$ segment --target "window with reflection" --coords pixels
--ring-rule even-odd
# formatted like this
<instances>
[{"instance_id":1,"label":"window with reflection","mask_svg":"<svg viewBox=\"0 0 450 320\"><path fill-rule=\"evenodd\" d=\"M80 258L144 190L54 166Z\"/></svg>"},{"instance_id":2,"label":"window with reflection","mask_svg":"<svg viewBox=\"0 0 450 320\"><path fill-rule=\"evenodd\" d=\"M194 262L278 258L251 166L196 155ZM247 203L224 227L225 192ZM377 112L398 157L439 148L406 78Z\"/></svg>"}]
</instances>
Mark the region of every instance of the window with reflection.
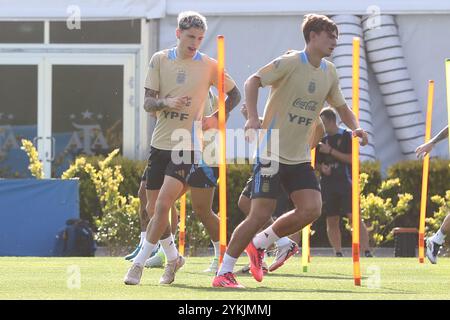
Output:
<instances>
[{"instance_id":1,"label":"window with reflection","mask_svg":"<svg viewBox=\"0 0 450 320\"><path fill-rule=\"evenodd\" d=\"M31 141L36 141L37 131L37 123L38 67L35 65L0 65L0 169L0 178L27 177L31 177L28 167L29 163L26 153L20 149L22 139L27 139Z\"/></svg>"},{"instance_id":2,"label":"window with reflection","mask_svg":"<svg viewBox=\"0 0 450 320\"><path fill-rule=\"evenodd\" d=\"M63 172L78 155L105 155L116 148L122 149L123 139L123 66L105 65L54 65L52 72L52 134L55 143L54 158L52 168L52 176L57 177Z\"/></svg>"}]
</instances>

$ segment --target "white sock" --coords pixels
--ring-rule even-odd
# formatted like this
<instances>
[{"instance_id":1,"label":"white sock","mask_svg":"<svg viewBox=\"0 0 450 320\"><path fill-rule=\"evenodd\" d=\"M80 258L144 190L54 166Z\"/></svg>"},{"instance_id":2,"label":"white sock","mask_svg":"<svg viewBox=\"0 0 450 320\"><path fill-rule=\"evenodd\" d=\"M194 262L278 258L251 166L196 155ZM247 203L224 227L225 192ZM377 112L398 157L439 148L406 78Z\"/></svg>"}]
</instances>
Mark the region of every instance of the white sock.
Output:
<instances>
[{"instance_id":1,"label":"white sock","mask_svg":"<svg viewBox=\"0 0 450 320\"><path fill-rule=\"evenodd\" d=\"M271 226L266 229L258 234L253 238L253 243L257 249L261 248L266 249L272 244L276 241L280 239L275 233L272 228L272 226Z\"/></svg>"},{"instance_id":2,"label":"white sock","mask_svg":"<svg viewBox=\"0 0 450 320\"><path fill-rule=\"evenodd\" d=\"M162 248L159 241L158 241L155 248L153 249L152 254L153 255L163 250L162 249Z\"/></svg>"},{"instance_id":3,"label":"white sock","mask_svg":"<svg viewBox=\"0 0 450 320\"><path fill-rule=\"evenodd\" d=\"M218 272L217 273L218 276L225 274L229 272L233 272L234 267L238 259L239 258L234 258L225 253L223 259L222 264Z\"/></svg>"},{"instance_id":4,"label":"white sock","mask_svg":"<svg viewBox=\"0 0 450 320\"><path fill-rule=\"evenodd\" d=\"M279 239L275 242L278 249L279 248L284 247L290 245L291 243L290 239L287 237L283 237Z\"/></svg>"},{"instance_id":5,"label":"white sock","mask_svg":"<svg viewBox=\"0 0 450 320\"><path fill-rule=\"evenodd\" d=\"M441 232L441 229L439 229L436 234L432 237L432 241L433 241L438 244L441 245L445 242L445 239L446 235Z\"/></svg>"},{"instance_id":6,"label":"white sock","mask_svg":"<svg viewBox=\"0 0 450 320\"><path fill-rule=\"evenodd\" d=\"M215 241L211 241L214 247L214 257L217 258L219 257L220 253L220 241L214 242Z\"/></svg>"},{"instance_id":7,"label":"white sock","mask_svg":"<svg viewBox=\"0 0 450 320\"><path fill-rule=\"evenodd\" d=\"M147 232L145 231L146 232L141 232L140 237L139 247L140 245L141 247L143 243L146 238L146 236Z\"/></svg>"},{"instance_id":8,"label":"white sock","mask_svg":"<svg viewBox=\"0 0 450 320\"><path fill-rule=\"evenodd\" d=\"M156 244L153 244L149 242L145 239L143 242L142 248L141 249L138 254L135 258L133 262L134 264L138 264L142 266L143 266L145 262L150 256L156 246Z\"/></svg>"},{"instance_id":9,"label":"white sock","mask_svg":"<svg viewBox=\"0 0 450 320\"><path fill-rule=\"evenodd\" d=\"M165 239L161 239L160 242L161 246L163 249L165 256L166 254L167 261L171 261L175 260L178 256L178 251L175 245L175 243L173 235L171 234L170 236Z\"/></svg>"}]
</instances>

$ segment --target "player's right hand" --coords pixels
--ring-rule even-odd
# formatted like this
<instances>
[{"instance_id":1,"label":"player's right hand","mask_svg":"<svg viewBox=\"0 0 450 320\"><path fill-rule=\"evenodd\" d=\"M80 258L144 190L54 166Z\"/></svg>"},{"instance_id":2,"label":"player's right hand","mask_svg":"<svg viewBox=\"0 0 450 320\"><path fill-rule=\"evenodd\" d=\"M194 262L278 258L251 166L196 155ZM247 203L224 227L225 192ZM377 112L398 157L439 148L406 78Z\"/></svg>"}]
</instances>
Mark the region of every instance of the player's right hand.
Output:
<instances>
[{"instance_id":1,"label":"player's right hand","mask_svg":"<svg viewBox=\"0 0 450 320\"><path fill-rule=\"evenodd\" d=\"M165 98L165 102L168 108L174 109L176 110L180 110L188 105L188 100L190 99L186 96L181 96L183 97L171 97Z\"/></svg>"},{"instance_id":2,"label":"player's right hand","mask_svg":"<svg viewBox=\"0 0 450 320\"><path fill-rule=\"evenodd\" d=\"M352 131L352 136L355 137L355 136L361 138L360 145L363 146L367 145L368 143L368 135L366 131L365 132L362 128L358 128Z\"/></svg>"},{"instance_id":3,"label":"player's right hand","mask_svg":"<svg viewBox=\"0 0 450 320\"><path fill-rule=\"evenodd\" d=\"M256 134L256 130L260 129L261 127L261 123L259 119L258 118L252 119L254 118L251 118L246 121L244 129L245 129L245 133L246 141L248 141L250 142L254 140Z\"/></svg>"},{"instance_id":4,"label":"player's right hand","mask_svg":"<svg viewBox=\"0 0 450 320\"><path fill-rule=\"evenodd\" d=\"M418 158L422 158L428 154L430 153L433 148L434 144L432 142L428 142L428 143L423 144L416 148L415 152L417 157Z\"/></svg>"}]
</instances>

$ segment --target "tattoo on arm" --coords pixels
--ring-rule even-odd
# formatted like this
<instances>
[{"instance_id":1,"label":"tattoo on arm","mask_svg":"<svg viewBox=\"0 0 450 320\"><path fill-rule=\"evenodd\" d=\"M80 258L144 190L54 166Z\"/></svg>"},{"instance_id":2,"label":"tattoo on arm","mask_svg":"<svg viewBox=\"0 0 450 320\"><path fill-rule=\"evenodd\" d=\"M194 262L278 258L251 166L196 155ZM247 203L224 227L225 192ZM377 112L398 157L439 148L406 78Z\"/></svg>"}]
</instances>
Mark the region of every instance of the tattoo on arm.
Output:
<instances>
[{"instance_id":1,"label":"tattoo on arm","mask_svg":"<svg viewBox=\"0 0 450 320\"><path fill-rule=\"evenodd\" d=\"M159 92L151 89L145 88L144 108L146 112L154 112L159 111L166 107L165 100L166 99L158 99L158 96Z\"/></svg>"},{"instance_id":2,"label":"tattoo on arm","mask_svg":"<svg viewBox=\"0 0 450 320\"><path fill-rule=\"evenodd\" d=\"M227 119L230 112L237 106L241 99L241 95L240 92L236 86L228 92L227 93L227 97L225 101L225 109L227 117ZM218 111L216 111L213 115L217 117L218 117Z\"/></svg>"},{"instance_id":3,"label":"tattoo on arm","mask_svg":"<svg viewBox=\"0 0 450 320\"><path fill-rule=\"evenodd\" d=\"M225 101L225 107L226 113L229 113L230 112L237 106L241 99L241 95L239 90L236 86L228 92L227 93L227 98Z\"/></svg>"},{"instance_id":4,"label":"tattoo on arm","mask_svg":"<svg viewBox=\"0 0 450 320\"><path fill-rule=\"evenodd\" d=\"M447 126L439 132L436 136L431 139L432 143L435 144L443 140L448 137L449 133L448 126Z\"/></svg>"}]
</instances>

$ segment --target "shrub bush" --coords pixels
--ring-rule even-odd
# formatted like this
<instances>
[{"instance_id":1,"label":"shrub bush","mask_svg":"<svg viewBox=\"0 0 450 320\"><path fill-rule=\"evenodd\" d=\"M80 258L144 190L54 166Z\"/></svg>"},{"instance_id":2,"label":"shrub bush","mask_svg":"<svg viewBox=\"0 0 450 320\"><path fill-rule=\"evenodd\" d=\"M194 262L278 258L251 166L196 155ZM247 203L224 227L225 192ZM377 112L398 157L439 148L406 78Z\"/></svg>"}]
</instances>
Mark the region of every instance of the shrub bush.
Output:
<instances>
[{"instance_id":1,"label":"shrub bush","mask_svg":"<svg viewBox=\"0 0 450 320\"><path fill-rule=\"evenodd\" d=\"M94 184L87 173L83 171L78 171L75 176L80 178L80 217L90 222L93 227L95 227L95 220L102 218L102 211L99 200L96 193ZM123 182L120 184L119 189L120 194L126 195L137 196L142 174L147 164L146 161L131 160L120 155L118 155L112 159L110 163L113 167L118 165L121 166L121 171L124 178ZM91 157L86 157L86 162L92 165L95 169L99 169L98 163L106 158L103 156L93 156Z\"/></svg>"},{"instance_id":2,"label":"shrub bush","mask_svg":"<svg viewBox=\"0 0 450 320\"><path fill-rule=\"evenodd\" d=\"M93 227L99 226L98 240L105 242L110 241L111 246L118 247L122 246L131 247L138 241L139 233L138 212L137 214L138 201L135 197L139 187L142 173L146 165L146 161L131 160L117 155L108 164L113 167L119 165L121 173L124 178L118 186L118 193L125 196L126 210L109 210L105 216L96 188L89 174L81 169L72 175L80 178L80 214L81 218L89 221ZM379 162L362 162L360 171L367 174L367 184L361 195L366 197L372 193L382 200L385 206L389 197L394 204L399 201L399 194L407 193L412 194L413 198L410 203L410 209L389 224L390 229L396 226L409 227L418 227L422 174L422 161L402 161L388 168L388 175L386 180L399 178L400 184L391 189L382 185L387 181L382 181ZM427 209L427 230L435 232L442 220L448 207L449 195L445 191L450 189L450 172L448 160L432 159L430 165L429 183ZM229 239L236 226L244 219L244 215L237 206L240 194L252 172L252 165L227 165L227 235ZM190 254L195 254L198 248L209 246L210 238L198 219L193 214L189 195L187 201L186 244L190 249ZM328 246L325 218L323 216L314 223L313 228L316 232L312 240L312 246ZM40 170L37 165L38 160L31 149L24 147L31 159L30 164L33 174L39 177ZM99 163L106 158L97 156L85 158L86 164L90 164L94 170L99 170ZM343 245L348 246L351 242L351 236L348 232L343 234ZM218 191L214 196L213 210L218 213ZM383 240L389 240L388 234L383 231ZM377 228L387 227L378 223ZM367 219L375 219L367 215ZM125 203L120 207L125 208Z\"/></svg>"},{"instance_id":3,"label":"shrub bush","mask_svg":"<svg viewBox=\"0 0 450 320\"><path fill-rule=\"evenodd\" d=\"M414 160L410 161L402 161L388 168L388 178L399 178L401 182L400 193L409 193L413 195L411 206L406 215L399 219L398 225L405 227L413 227L418 228L419 222L421 197L422 179L422 172L423 162L419 160ZM434 212L438 210L438 205L431 200L433 196L438 195L444 198L446 190L450 190L450 175L449 160L437 159L430 159L428 189L427 212L427 217L431 217Z\"/></svg>"}]
</instances>

